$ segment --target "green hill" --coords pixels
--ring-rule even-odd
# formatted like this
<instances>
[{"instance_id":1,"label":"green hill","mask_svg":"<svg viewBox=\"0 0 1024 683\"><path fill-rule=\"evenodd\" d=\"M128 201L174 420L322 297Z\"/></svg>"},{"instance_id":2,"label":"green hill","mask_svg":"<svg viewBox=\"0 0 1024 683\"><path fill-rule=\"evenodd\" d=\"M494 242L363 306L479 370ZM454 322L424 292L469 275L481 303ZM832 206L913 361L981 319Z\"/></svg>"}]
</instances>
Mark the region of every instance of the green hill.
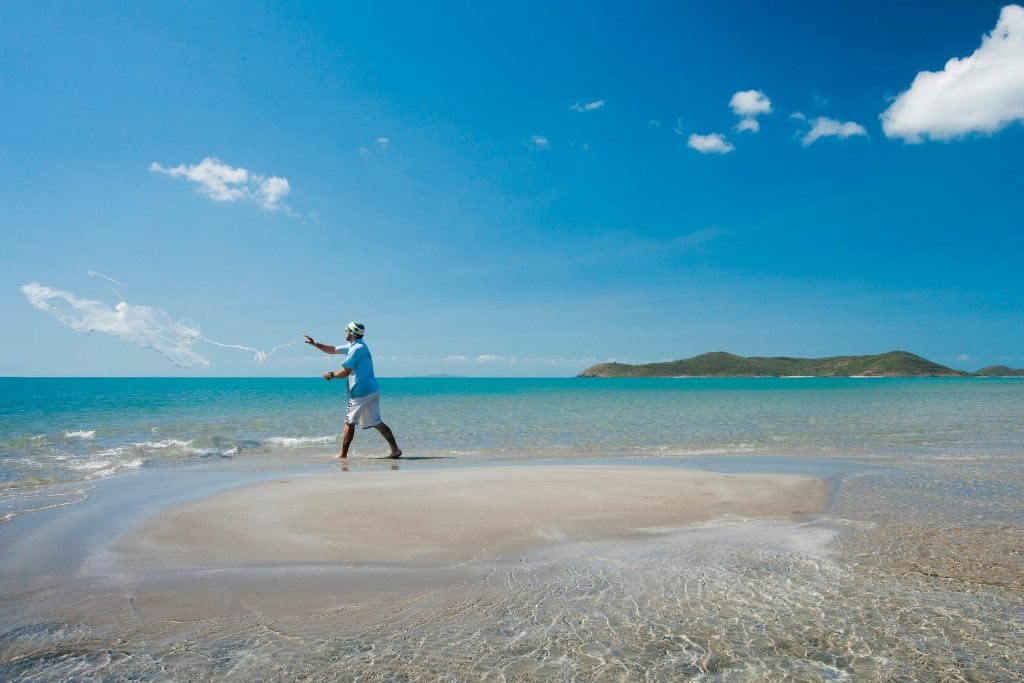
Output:
<instances>
[{"instance_id":1,"label":"green hill","mask_svg":"<svg viewBox=\"0 0 1024 683\"><path fill-rule=\"evenodd\" d=\"M997 365L983 368L974 373L975 376L986 377L1024 377L1024 369L1013 369L1003 365Z\"/></svg>"},{"instance_id":2,"label":"green hill","mask_svg":"<svg viewBox=\"0 0 1024 683\"><path fill-rule=\"evenodd\" d=\"M749 377L816 376L834 377L851 376L906 377L928 376L935 377L966 377L968 373L949 368L904 351L892 351L884 354L861 356L842 356L814 359L783 357L743 357L723 352L713 352L683 360L634 365L618 363L604 363L595 365L580 373L578 377Z\"/></svg>"}]
</instances>

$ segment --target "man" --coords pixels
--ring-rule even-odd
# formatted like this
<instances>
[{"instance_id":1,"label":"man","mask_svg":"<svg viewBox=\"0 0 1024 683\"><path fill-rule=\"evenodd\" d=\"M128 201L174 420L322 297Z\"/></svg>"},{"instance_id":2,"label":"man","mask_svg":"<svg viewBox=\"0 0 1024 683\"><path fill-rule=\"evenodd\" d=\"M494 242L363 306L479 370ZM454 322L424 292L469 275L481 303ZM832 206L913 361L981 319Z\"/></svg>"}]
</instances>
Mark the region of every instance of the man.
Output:
<instances>
[{"instance_id":1,"label":"man","mask_svg":"<svg viewBox=\"0 0 1024 683\"><path fill-rule=\"evenodd\" d=\"M337 347L316 342L308 335L304 335L306 343L328 354L346 354L340 370L324 372L323 379L347 378L348 388L348 403L340 450L335 458L346 459L354 436L357 422L363 429L374 427L390 445L389 459L401 458L402 453L390 428L381 420L379 408L380 388L374 374L372 356L363 339L365 328L361 323L351 322L345 327L347 345Z\"/></svg>"}]
</instances>

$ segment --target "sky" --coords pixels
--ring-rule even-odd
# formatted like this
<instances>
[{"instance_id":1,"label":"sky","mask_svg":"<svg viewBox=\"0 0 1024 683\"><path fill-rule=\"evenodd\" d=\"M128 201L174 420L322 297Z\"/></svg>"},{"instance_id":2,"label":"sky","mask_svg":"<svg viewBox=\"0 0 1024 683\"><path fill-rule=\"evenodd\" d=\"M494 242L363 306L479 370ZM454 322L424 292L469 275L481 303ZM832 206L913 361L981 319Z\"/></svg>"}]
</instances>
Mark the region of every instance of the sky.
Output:
<instances>
[{"instance_id":1,"label":"sky","mask_svg":"<svg viewBox=\"0 0 1024 683\"><path fill-rule=\"evenodd\" d=\"M1024 367L1024 125L1024 8L1004 2L968 1L474 2L74 2L6 0L0 11L0 376L316 376L336 360L301 343L302 334L341 345L348 320L362 321L379 376L573 376L595 362L660 362L721 350L741 355L816 357L908 351L965 371L995 364Z\"/></svg>"}]
</instances>

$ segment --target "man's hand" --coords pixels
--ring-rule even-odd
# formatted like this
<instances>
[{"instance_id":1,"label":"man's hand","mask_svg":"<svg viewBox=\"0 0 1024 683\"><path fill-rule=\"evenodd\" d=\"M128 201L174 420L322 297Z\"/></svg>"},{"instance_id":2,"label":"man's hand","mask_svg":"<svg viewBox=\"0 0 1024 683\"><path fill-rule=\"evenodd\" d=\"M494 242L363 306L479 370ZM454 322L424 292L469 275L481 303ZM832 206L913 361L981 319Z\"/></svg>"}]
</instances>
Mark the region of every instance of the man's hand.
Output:
<instances>
[{"instance_id":1,"label":"man's hand","mask_svg":"<svg viewBox=\"0 0 1024 683\"><path fill-rule=\"evenodd\" d=\"M333 371L328 371L323 374L324 379L328 381L329 381L334 378L334 376Z\"/></svg>"},{"instance_id":2,"label":"man's hand","mask_svg":"<svg viewBox=\"0 0 1024 683\"><path fill-rule=\"evenodd\" d=\"M305 343L308 344L315 346L317 344L316 343L313 339L313 338L308 335L303 335L305 339Z\"/></svg>"}]
</instances>

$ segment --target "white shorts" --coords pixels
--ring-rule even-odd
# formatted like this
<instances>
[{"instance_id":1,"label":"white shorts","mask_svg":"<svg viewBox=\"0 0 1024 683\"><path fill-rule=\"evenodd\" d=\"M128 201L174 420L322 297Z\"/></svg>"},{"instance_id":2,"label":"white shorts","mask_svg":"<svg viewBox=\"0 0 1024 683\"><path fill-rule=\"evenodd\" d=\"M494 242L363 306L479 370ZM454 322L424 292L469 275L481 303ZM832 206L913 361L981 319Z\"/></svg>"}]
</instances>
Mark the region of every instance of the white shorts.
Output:
<instances>
[{"instance_id":1,"label":"white shorts","mask_svg":"<svg viewBox=\"0 0 1024 683\"><path fill-rule=\"evenodd\" d=\"M380 393L379 391L363 397L350 397L348 401L348 406L345 420L346 424L357 424L364 429L377 426L382 423L379 406Z\"/></svg>"}]
</instances>

